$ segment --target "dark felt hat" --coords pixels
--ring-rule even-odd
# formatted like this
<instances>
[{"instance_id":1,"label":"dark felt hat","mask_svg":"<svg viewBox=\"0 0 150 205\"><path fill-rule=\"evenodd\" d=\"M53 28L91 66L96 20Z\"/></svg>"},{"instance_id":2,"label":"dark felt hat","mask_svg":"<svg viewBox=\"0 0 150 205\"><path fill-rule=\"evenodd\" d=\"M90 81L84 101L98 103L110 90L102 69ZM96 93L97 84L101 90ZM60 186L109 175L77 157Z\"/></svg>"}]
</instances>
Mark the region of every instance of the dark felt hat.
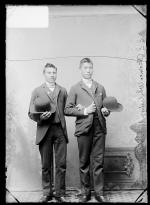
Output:
<instances>
[{"instance_id":1,"label":"dark felt hat","mask_svg":"<svg viewBox=\"0 0 150 205\"><path fill-rule=\"evenodd\" d=\"M104 98L103 102L103 106L105 107L112 112L119 112L123 110L123 105L122 105L119 103L118 103L116 98L114 97L109 96L109 97Z\"/></svg>"},{"instance_id":2,"label":"dark felt hat","mask_svg":"<svg viewBox=\"0 0 150 205\"><path fill-rule=\"evenodd\" d=\"M45 95L40 95L42 96L37 96L34 101L34 111L32 112L38 112L36 113L41 112L51 111L49 112L54 113L56 111L56 107L54 103L50 101L49 97Z\"/></svg>"}]
</instances>

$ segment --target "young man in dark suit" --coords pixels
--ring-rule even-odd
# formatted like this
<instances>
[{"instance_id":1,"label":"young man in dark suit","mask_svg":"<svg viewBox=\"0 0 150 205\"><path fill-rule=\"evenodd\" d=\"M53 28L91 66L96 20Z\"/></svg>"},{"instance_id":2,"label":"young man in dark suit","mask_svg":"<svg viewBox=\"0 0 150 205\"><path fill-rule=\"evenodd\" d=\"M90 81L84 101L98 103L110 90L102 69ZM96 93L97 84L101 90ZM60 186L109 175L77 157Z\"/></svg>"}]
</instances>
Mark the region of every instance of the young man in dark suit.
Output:
<instances>
[{"instance_id":1,"label":"young man in dark suit","mask_svg":"<svg viewBox=\"0 0 150 205\"><path fill-rule=\"evenodd\" d=\"M80 82L71 87L67 100L65 110L65 116L76 116L76 126L75 135L77 138L79 152L80 170L80 176L82 196L80 199L80 202L86 202L91 199L90 180L90 165L92 165L93 183L95 193L95 197L98 202L104 202L103 192L104 180L103 172L104 154L105 147L106 125L106 121L104 116L107 116L111 113L107 109L103 107L102 103L104 98L106 97L106 93L104 87L100 84L92 79L93 69L93 63L89 58L85 58L80 61L80 68L82 79ZM91 155L92 157L92 164L90 160Z\"/></svg>"},{"instance_id":2,"label":"young man in dark suit","mask_svg":"<svg viewBox=\"0 0 150 205\"><path fill-rule=\"evenodd\" d=\"M65 202L65 185L66 163L66 159L68 138L67 134L66 123L64 115L64 110L67 97L67 93L66 89L62 87L55 82L57 77L57 68L53 64L47 63L43 70L43 74L45 79L45 83L38 87L34 89L31 99L30 103L29 112L28 114L31 119L37 122L36 140L36 144L39 145L39 150L41 155L42 171L42 176L43 196L39 202L47 202L52 199L53 195L52 187L51 174L51 164L53 149L54 144L55 156L56 171L55 180L55 189L56 193L55 198L58 202Z\"/></svg>"}]
</instances>

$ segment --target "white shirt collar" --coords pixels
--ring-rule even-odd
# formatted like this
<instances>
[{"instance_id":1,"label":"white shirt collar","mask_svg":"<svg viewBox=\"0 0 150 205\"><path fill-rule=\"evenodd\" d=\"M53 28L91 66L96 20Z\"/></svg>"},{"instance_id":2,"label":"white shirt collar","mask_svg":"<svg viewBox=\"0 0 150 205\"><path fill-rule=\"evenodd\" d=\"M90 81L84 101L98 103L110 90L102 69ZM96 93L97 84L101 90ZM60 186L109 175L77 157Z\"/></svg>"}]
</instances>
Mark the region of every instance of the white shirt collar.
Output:
<instances>
[{"instance_id":1,"label":"white shirt collar","mask_svg":"<svg viewBox=\"0 0 150 205\"><path fill-rule=\"evenodd\" d=\"M52 88L55 87L55 82L54 85L52 86L53 85L48 82L46 82L46 84L47 86Z\"/></svg>"},{"instance_id":2,"label":"white shirt collar","mask_svg":"<svg viewBox=\"0 0 150 205\"><path fill-rule=\"evenodd\" d=\"M46 82L47 87L52 91L54 90L56 84L55 83L53 87L50 83Z\"/></svg>"},{"instance_id":3,"label":"white shirt collar","mask_svg":"<svg viewBox=\"0 0 150 205\"><path fill-rule=\"evenodd\" d=\"M85 84L87 86L90 88L92 85L93 80L91 79L87 79L89 80L82 78L82 80Z\"/></svg>"}]
</instances>

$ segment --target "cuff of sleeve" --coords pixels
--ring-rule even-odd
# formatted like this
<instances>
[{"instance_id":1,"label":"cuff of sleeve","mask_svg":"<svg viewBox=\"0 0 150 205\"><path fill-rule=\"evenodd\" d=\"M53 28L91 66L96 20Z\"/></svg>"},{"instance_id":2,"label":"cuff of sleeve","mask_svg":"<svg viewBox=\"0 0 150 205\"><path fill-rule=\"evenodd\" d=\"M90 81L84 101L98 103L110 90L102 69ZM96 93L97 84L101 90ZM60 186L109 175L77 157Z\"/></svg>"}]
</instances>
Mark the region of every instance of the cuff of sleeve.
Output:
<instances>
[{"instance_id":1,"label":"cuff of sleeve","mask_svg":"<svg viewBox=\"0 0 150 205\"><path fill-rule=\"evenodd\" d=\"M87 110L85 107L84 111L84 115L88 115Z\"/></svg>"}]
</instances>

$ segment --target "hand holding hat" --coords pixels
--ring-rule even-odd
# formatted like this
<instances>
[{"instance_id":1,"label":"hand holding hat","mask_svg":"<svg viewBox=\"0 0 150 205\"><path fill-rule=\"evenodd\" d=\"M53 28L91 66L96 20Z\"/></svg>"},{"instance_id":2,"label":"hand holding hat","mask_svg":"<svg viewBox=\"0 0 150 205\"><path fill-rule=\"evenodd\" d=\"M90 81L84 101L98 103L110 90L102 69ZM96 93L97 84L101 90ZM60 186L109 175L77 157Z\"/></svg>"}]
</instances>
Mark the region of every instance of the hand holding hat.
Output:
<instances>
[{"instance_id":1,"label":"hand holding hat","mask_svg":"<svg viewBox=\"0 0 150 205\"><path fill-rule=\"evenodd\" d=\"M51 115L53 113L56 111L56 107L55 103L50 101L49 97L43 93L42 93L34 99L33 104L31 104L30 111L32 115L33 113L33 115L38 117L39 119L44 120L48 119Z\"/></svg>"},{"instance_id":2,"label":"hand holding hat","mask_svg":"<svg viewBox=\"0 0 150 205\"><path fill-rule=\"evenodd\" d=\"M46 120L50 117L52 113L49 111L47 111L45 112L40 115L40 119L42 120Z\"/></svg>"},{"instance_id":3,"label":"hand holding hat","mask_svg":"<svg viewBox=\"0 0 150 205\"><path fill-rule=\"evenodd\" d=\"M104 117L108 117L110 113L110 111L105 107L104 106L101 110L102 113Z\"/></svg>"},{"instance_id":4,"label":"hand holding hat","mask_svg":"<svg viewBox=\"0 0 150 205\"><path fill-rule=\"evenodd\" d=\"M103 106L107 108L109 111L114 112L119 112L123 110L123 105L117 102L117 99L114 97L108 96L110 97L105 97L103 101Z\"/></svg>"}]
</instances>

